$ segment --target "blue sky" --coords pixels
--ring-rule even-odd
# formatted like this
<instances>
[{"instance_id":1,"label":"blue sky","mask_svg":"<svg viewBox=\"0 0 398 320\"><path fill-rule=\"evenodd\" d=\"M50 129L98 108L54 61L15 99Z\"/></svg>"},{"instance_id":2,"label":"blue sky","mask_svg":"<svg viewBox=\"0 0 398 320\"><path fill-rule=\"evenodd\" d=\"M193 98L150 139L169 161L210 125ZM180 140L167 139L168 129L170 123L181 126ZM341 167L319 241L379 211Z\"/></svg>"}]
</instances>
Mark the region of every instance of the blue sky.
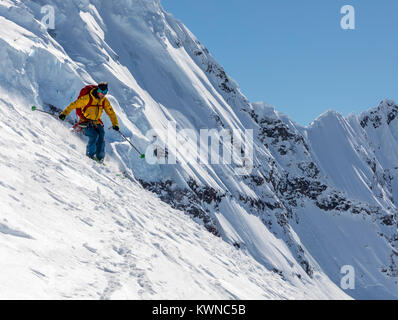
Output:
<instances>
[{"instance_id":1,"label":"blue sky","mask_svg":"<svg viewBox=\"0 0 398 320\"><path fill-rule=\"evenodd\" d=\"M382 99L389 98L398 101L398 0L392 0L250 0L161 0L163 7L176 18L182 21L210 51L213 56L224 68L227 73L239 83L242 91L250 101L264 101L275 106L277 110L286 114L293 120L303 125L307 125L318 116L328 109L334 109L346 116L351 112L359 113L377 105ZM355 30L343 30L339 24L343 16L340 12L343 5L352 5L355 9Z\"/></svg>"}]
</instances>

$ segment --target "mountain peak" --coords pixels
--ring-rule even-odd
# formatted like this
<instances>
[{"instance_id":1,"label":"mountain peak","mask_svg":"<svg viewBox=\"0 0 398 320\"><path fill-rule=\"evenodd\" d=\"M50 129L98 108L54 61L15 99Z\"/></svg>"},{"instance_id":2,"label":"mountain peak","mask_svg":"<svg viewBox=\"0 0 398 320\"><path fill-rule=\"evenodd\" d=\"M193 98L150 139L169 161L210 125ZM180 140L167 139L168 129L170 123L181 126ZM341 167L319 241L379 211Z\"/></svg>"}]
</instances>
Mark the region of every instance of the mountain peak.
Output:
<instances>
[{"instance_id":1,"label":"mountain peak","mask_svg":"<svg viewBox=\"0 0 398 320\"><path fill-rule=\"evenodd\" d=\"M344 117L338 112L332 109L328 109L320 115L310 123L309 128L319 125L323 125L324 124L333 122L338 121L344 121Z\"/></svg>"},{"instance_id":2,"label":"mountain peak","mask_svg":"<svg viewBox=\"0 0 398 320\"><path fill-rule=\"evenodd\" d=\"M370 109L364 112L359 115L359 120L362 127L363 128L370 126L372 126L375 130L383 125L390 125L391 122L397 118L398 112L398 107L392 99L386 99L381 101L378 107Z\"/></svg>"},{"instance_id":3,"label":"mountain peak","mask_svg":"<svg viewBox=\"0 0 398 320\"><path fill-rule=\"evenodd\" d=\"M381 101L378 108L386 108L396 106L395 102L393 100L389 99L385 99Z\"/></svg>"}]
</instances>

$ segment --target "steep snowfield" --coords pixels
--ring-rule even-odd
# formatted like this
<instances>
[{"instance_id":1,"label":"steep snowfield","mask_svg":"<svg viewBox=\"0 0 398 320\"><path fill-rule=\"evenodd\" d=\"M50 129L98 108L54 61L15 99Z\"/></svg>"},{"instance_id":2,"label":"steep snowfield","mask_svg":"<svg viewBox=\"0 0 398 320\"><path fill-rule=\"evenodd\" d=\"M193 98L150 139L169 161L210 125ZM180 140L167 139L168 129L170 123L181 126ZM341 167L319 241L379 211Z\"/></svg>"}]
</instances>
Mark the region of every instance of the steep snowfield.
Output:
<instances>
[{"instance_id":1,"label":"steep snowfield","mask_svg":"<svg viewBox=\"0 0 398 320\"><path fill-rule=\"evenodd\" d=\"M330 282L326 293L311 284L289 283L260 264L246 251L239 250L215 236L182 212L173 209L138 184L132 173L115 153L108 157L108 164L105 168L84 157L85 142L55 118L38 112L33 113L28 106L38 97L54 95L51 82L76 78L80 72L87 77L48 36L44 41L10 20L0 17L2 26L1 41L2 69L0 111L0 163L1 212L0 223L0 253L1 259L0 298L85 298L100 299L118 298L141 299L263 299L337 298L346 296ZM112 149L130 149L126 143L114 142L107 149L112 154ZM277 241L272 235L268 235L270 241Z\"/></svg>"},{"instance_id":2,"label":"steep snowfield","mask_svg":"<svg viewBox=\"0 0 398 320\"><path fill-rule=\"evenodd\" d=\"M50 2L40 0L29 1L3 0L0 4L0 147L1 153L0 188L6 190L1 194L0 217L1 267L7 271L0 276L1 297L140 298L289 298L398 298L397 275L397 250L396 165L398 157L388 154L396 144L397 128L394 120L398 107L388 100L376 110L346 119L334 112L326 112L305 129L264 103L249 103L236 84L185 26L163 10L158 0L96 0L50 1L56 13L55 30L47 31L41 23L41 7ZM177 164L151 164L140 159L135 151L115 132L107 131L107 168L88 161L84 155L84 141L69 130L73 116L64 124L50 116L28 110L32 104L49 111L46 102L62 109L74 99L84 84L108 80L110 87L109 98L118 116L121 129L149 159L154 153L148 146L156 144L161 152L167 147L168 160L177 155ZM196 137L179 135L180 148L173 150L166 140L172 123L180 133L182 129L215 129L218 139L223 128L239 133L233 143L240 143L247 129L253 129L253 160L244 149L236 152L230 164L208 164L198 151ZM343 291L340 287L341 267L351 265L356 271L355 290ZM106 129L111 125L104 115Z\"/></svg>"},{"instance_id":3,"label":"steep snowfield","mask_svg":"<svg viewBox=\"0 0 398 320\"><path fill-rule=\"evenodd\" d=\"M0 255L1 259L0 298L81 299L255 299L344 298L338 289L329 288L326 294L311 286L294 287L258 263L246 252L238 250L210 233L182 212L173 209L142 188L132 177L131 172L125 171L120 175L120 162L110 157L106 167L85 158L84 153L85 145L83 140L74 135L51 116L40 114L31 114L26 106L0 101L0 190L1 215L0 220Z\"/></svg>"}]
</instances>

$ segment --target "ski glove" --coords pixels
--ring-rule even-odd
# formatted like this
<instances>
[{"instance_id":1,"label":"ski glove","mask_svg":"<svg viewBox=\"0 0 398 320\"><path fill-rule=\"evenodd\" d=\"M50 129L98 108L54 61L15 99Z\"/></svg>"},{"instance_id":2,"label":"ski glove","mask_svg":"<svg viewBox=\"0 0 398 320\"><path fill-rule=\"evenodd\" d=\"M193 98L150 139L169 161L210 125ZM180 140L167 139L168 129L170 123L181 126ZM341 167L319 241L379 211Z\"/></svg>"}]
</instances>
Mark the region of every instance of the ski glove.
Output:
<instances>
[{"instance_id":1,"label":"ski glove","mask_svg":"<svg viewBox=\"0 0 398 320\"><path fill-rule=\"evenodd\" d=\"M119 131L119 127L116 125L114 125L113 128L115 131Z\"/></svg>"},{"instance_id":2,"label":"ski glove","mask_svg":"<svg viewBox=\"0 0 398 320\"><path fill-rule=\"evenodd\" d=\"M66 117L64 114L60 114L59 117L60 120L64 121Z\"/></svg>"}]
</instances>

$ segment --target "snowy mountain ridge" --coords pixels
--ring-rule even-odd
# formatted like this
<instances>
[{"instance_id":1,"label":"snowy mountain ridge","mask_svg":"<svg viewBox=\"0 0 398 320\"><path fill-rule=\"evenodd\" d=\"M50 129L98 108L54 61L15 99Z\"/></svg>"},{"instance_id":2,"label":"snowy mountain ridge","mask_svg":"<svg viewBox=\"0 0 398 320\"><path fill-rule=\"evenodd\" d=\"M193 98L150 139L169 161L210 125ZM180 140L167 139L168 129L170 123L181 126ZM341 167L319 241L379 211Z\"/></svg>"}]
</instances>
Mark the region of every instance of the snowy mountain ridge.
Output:
<instances>
[{"instance_id":1,"label":"snowy mountain ridge","mask_svg":"<svg viewBox=\"0 0 398 320\"><path fill-rule=\"evenodd\" d=\"M1 202L0 232L3 254L14 265L4 265L8 277L15 266L26 281L12 287L7 277L0 282L2 296L25 297L142 298L274 298L278 299L371 298L397 299L397 223L396 148L398 129L395 119L398 109L394 102L385 99L379 107L346 118L333 111L326 112L307 127L302 127L264 103L250 103L241 92L238 86L185 26L163 10L158 0L119 0L27 1L5 0L0 3L0 64L3 72L0 76L0 86L2 153L0 185L6 192ZM244 153L236 156L239 161L224 165L209 164L193 165L190 160L195 154L195 139L183 137L185 153L177 150L179 161L175 164L149 164L143 161L116 132L107 132L109 167L103 168L84 160L84 140L68 131L69 124L63 125L45 115L31 114L30 105L47 107L46 102L62 109L75 98L83 84L108 80L110 87L110 100L118 116L121 130L143 151L154 145L170 158L174 155L166 140L168 127L172 122L178 130L223 129L234 130L244 136L245 129L253 130L253 159L246 159ZM56 29L47 31L41 23L41 7L49 3L55 8ZM355 271L355 290L344 291L340 286L342 266L351 265ZM65 260L45 249L45 242L57 253L62 248ZM26 187L30 190L28 203L22 195ZM34 262L23 265L27 255ZM109 119L103 117L107 129L110 124ZM247 175L235 174L247 168ZM140 260L146 261L147 266L136 264ZM74 240L71 245L66 244L69 237ZM180 274L188 281L179 281Z\"/></svg>"}]
</instances>

